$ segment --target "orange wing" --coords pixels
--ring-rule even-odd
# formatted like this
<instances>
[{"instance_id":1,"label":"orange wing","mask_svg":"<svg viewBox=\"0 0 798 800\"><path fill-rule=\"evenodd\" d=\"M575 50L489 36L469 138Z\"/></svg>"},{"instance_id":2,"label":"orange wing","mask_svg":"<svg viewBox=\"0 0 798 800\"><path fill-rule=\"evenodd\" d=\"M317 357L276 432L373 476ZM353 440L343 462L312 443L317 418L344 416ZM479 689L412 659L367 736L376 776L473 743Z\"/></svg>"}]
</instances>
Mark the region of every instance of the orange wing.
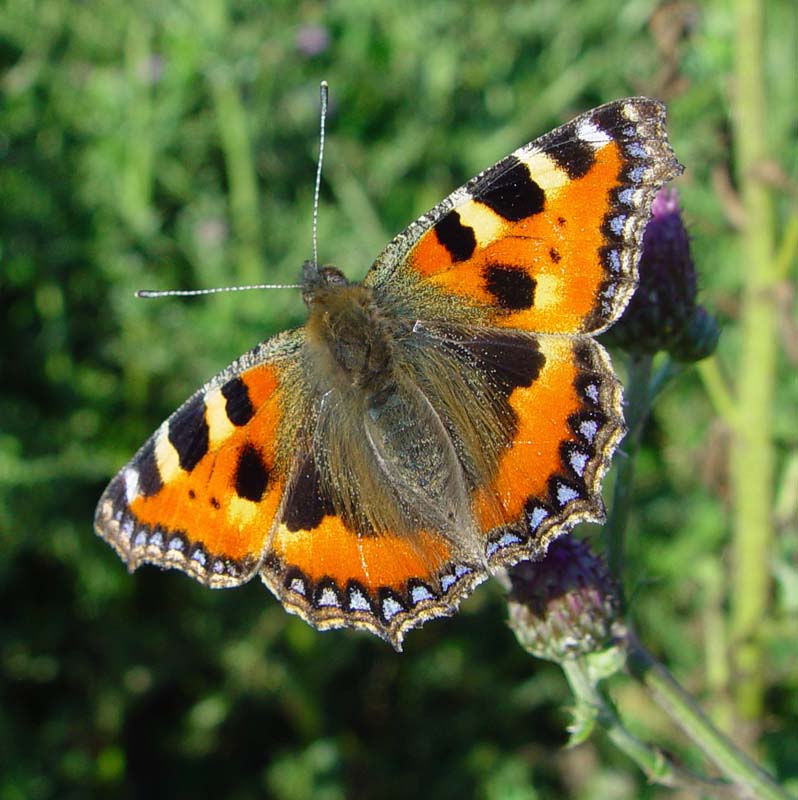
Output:
<instances>
[{"instance_id":1,"label":"orange wing","mask_svg":"<svg viewBox=\"0 0 798 800\"><path fill-rule=\"evenodd\" d=\"M535 557L545 552L552 539L583 521L601 522L605 516L601 495L601 481L610 463L610 458L625 430L622 415L622 391L603 348L593 341L561 336L541 336L537 338L542 364L535 381L528 386L519 386L509 395L509 404L515 413L517 421L511 440L501 456L491 484L476 489L473 496L474 513L487 537L486 554L491 566L509 566L524 558Z\"/></svg>"},{"instance_id":2,"label":"orange wing","mask_svg":"<svg viewBox=\"0 0 798 800\"><path fill-rule=\"evenodd\" d=\"M266 542L285 489L287 469L279 447L287 416L286 386L291 387L290 370L295 368L303 336L298 332L290 332L264 342L200 389L158 429L107 487L96 509L95 528L116 550L132 571L143 562L179 569L213 587L235 586L251 578L259 567Z\"/></svg>"},{"instance_id":3,"label":"orange wing","mask_svg":"<svg viewBox=\"0 0 798 800\"><path fill-rule=\"evenodd\" d=\"M629 98L596 108L518 150L467 183L396 237L376 261L365 282L388 296L400 297L407 312L420 318L467 322L545 333L583 334L600 332L619 317L634 290L643 233L655 193L662 184L682 171L667 142L664 105L647 98Z\"/></svg>"},{"instance_id":4,"label":"orange wing","mask_svg":"<svg viewBox=\"0 0 798 800\"><path fill-rule=\"evenodd\" d=\"M558 335L537 335L499 329L467 328L450 324L418 323L415 333L426 338L424 350L433 348L455 356L460 368L447 367L447 381L438 383L423 380L430 399L454 440L466 473L477 476L469 482L471 506L487 565L504 566L544 553L551 539L584 520L600 521L604 514L599 488L612 453L624 431L621 388L603 348L589 337ZM477 458L478 469L469 471L469 459ZM469 385L478 387L478 395L469 395ZM462 408L469 409L467 420L459 413ZM431 363L446 364L440 357ZM456 387L454 392L447 391L448 384ZM470 377L459 382L460 373Z\"/></svg>"},{"instance_id":5,"label":"orange wing","mask_svg":"<svg viewBox=\"0 0 798 800\"><path fill-rule=\"evenodd\" d=\"M284 504L281 520L275 529L261 572L262 580L281 601L287 610L300 616L318 629L354 627L368 630L387 640L399 651L405 631L429 619L452 613L462 599L488 576L483 564L469 564L458 559L452 542L435 532L418 531L414 535L378 534L354 530L345 523L322 493L320 478L312 456L307 455L299 464Z\"/></svg>"}]
</instances>

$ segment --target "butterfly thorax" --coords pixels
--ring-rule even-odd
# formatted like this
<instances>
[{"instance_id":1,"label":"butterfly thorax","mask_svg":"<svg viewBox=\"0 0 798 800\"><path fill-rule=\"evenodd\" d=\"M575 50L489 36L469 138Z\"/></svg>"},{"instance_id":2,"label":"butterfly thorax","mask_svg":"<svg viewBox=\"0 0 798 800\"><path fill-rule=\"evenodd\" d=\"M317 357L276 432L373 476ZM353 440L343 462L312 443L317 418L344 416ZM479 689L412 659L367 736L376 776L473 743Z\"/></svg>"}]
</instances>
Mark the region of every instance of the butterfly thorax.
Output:
<instances>
[{"instance_id":1,"label":"butterfly thorax","mask_svg":"<svg viewBox=\"0 0 798 800\"><path fill-rule=\"evenodd\" d=\"M328 266L318 271L311 265L306 267L303 297L310 311L306 331L316 365L331 388L353 389L367 396L383 395L393 383L393 344L396 340L398 321L377 304L372 288L348 282L339 270Z\"/></svg>"}]
</instances>

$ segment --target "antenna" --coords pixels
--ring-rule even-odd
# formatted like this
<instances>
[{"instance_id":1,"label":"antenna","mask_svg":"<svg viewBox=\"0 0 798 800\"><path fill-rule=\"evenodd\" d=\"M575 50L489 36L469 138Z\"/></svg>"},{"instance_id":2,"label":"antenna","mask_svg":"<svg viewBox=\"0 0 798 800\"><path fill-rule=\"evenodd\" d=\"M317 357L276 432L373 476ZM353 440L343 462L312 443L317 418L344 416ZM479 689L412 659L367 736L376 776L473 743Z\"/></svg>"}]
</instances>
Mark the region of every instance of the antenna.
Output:
<instances>
[{"instance_id":1,"label":"antenna","mask_svg":"<svg viewBox=\"0 0 798 800\"><path fill-rule=\"evenodd\" d=\"M315 180L312 223L313 264L318 271L318 213L321 177L324 151L326 122L328 107L328 84L325 80L320 83L320 133L319 156ZM135 297L147 299L166 297L187 297L213 294L227 292L235 292L264 289L303 289L303 284L253 284L249 285L209 288L193 290L139 290L135 292Z\"/></svg>"},{"instance_id":2,"label":"antenna","mask_svg":"<svg viewBox=\"0 0 798 800\"><path fill-rule=\"evenodd\" d=\"M180 296L180 297L204 295L227 292L234 292L264 289L295 289L302 288L302 284L256 284L248 285L210 288L193 290L139 290L135 292L135 297L147 299L171 296L175 297Z\"/></svg>"},{"instance_id":3,"label":"antenna","mask_svg":"<svg viewBox=\"0 0 798 800\"><path fill-rule=\"evenodd\" d=\"M326 120L328 108L328 82L322 81L320 85L320 129L319 152L316 175L314 193L312 225L313 264L318 271L318 215L320 188L325 142L325 138Z\"/></svg>"}]
</instances>

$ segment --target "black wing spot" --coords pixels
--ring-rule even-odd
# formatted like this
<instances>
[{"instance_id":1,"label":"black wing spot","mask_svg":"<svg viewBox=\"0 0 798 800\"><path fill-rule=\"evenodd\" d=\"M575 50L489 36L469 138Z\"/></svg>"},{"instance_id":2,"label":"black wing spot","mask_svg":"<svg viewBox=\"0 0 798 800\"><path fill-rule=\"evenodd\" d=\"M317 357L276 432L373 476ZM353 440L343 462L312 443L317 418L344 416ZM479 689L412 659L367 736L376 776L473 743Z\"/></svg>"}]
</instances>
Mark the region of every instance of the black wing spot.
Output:
<instances>
[{"instance_id":1,"label":"black wing spot","mask_svg":"<svg viewBox=\"0 0 798 800\"><path fill-rule=\"evenodd\" d=\"M220 509L221 505L219 500L215 497L211 497L210 500L210 505L215 509Z\"/></svg>"},{"instance_id":2,"label":"black wing spot","mask_svg":"<svg viewBox=\"0 0 798 800\"><path fill-rule=\"evenodd\" d=\"M335 510L331 500L322 490L321 477L312 455L308 454L305 459L293 482L285 504L283 515L283 522L289 531L312 530L319 526L324 516L333 514Z\"/></svg>"},{"instance_id":3,"label":"black wing spot","mask_svg":"<svg viewBox=\"0 0 798 800\"><path fill-rule=\"evenodd\" d=\"M491 264L485 270L485 284L487 289L496 299L500 307L509 310L523 310L531 308L534 304L536 284L535 279L522 269L511 266L499 264Z\"/></svg>"},{"instance_id":4,"label":"black wing spot","mask_svg":"<svg viewBox=\"0 0 798 800\"><path fill-rule=\"evenodd\" d=\"M245 444L240 453L235 478L235 490L239 497L255 502L261 501L268 484L269 472L258 450L250 444Z\"/></svg>"},{"instance_id":5,"label":"black wing spot","mask_svg":"<svg viewBox=\"0 0 798 800\"><path fill-rule=\"evenodd\" d=\"M561 260L561 255L558 250L552 247L549 251L550 260L554 263L559 263Z\"/></svg>"},{"instance_id":6,"label":"black wing spot","mask_svg":"<svg viewBox=\"0 0 798 800\"><path fill-rule=\"evenodd\" d=\"M488 335L484 338L459 343L459 347L465 349L474 359L476 368L491 376L493 384L503 396L508 397L517 388L530 386L538 377L546 362L546 358L540 350L538 342L533 338L495 332Z\"/></svg>"},{"instance_id":7,"label":"black wing spot","mask_svg":"<svg viewBox=\"0 0 798 800\"><path fill-rule=\"evenodd\" d=\"M616 138L628 138L617 134L625 127L630 125L630 121L625 116L623 112L623 103L610 103L595 111L591 118L591 122L606 132L616 134Z\"/></svg>"},{"instance_id":8,"label":"black wing spot","mask_svg":"<svg viewBox=\"0 0 798 800\"><path fill-rule=\"evenodd\" d=\"M191 471L207 453L209 448L209 430L205 415L205 404L202 396L199 395L192 399L178 411L169 423L168 439L177 451L181 468L186 471Z\"/></svg>"},{"instance_id":9,"label":"black wing spot","mask_svg":"<svg viewBox=\"0 0 798 800\"><path fill-rule=\"evenodd\" d=\"M454 262L464 261L471 257L476 247L477 242L473 228L462 224L459 213L455 211L449 211L435 226L434 230L439 242L449 253Z\"/></svg>"},{"instance_id":10,"label":"black wing spot","mask_svg":"<svg viewBox=\"0 0 798 800\"><path fill-rule=\"evenodd\" d=\"M546 145L546 155L553 159L559 167L564 170L570 179L576 179L584 177L590 170L594 164L596 159L595 152L590 144L576 137L573 133L569 133L569 138Z\"/></svg>"},{"instance_id":11,"label":"black wing spot","mask_svg":"<svg viewBox=\"0 0 798 800\"><path fill-rule=\"evenodd\" d=\"M237 426L242 426L248 423L254 415L254 408L250 399L247 387L243 380L239 377L234 377L222 386L220 391L226 401L226 413L231 423Z\"/></svg>"},{"instance_id":12,"label":"black wing spot","mask_svg":"<svg viewBox=\"0 0 798 800\"><path fill-rule=\"evenodd\" d=\"M154 437L146 443L136 462L135 467L138 473L138 491L142 496L147 497L157 494L161 489L163 484L154 451L154 446L155 442Z\"/></svg>"},{"instance_id":13,"label":"black wing spot","mask_svg":"<svg viewBox=\"0 0 798 800\"><path fill-rule=\"evenodd\" d=\"M512 221L519 221L543 211L545 203L545 192L531 177L528 168L516 158L511 156L509 160L512 166L483 188L477 188L473 198L483 204L505 219Z\"/></svg>"}]
</instances>

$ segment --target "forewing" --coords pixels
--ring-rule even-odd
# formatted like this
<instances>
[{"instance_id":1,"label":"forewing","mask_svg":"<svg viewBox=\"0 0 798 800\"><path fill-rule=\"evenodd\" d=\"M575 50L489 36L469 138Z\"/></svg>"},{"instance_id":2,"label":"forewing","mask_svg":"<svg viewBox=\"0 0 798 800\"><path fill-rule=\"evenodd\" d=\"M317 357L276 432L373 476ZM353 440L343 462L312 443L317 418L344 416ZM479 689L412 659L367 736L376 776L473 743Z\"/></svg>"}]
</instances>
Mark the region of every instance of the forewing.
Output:
<instances>
[{"instance_id":1,"label":"forewing","mask_svg":"<svg viewBox=\"0 0 798 800\"><path fill-rule=\"evenodd\" d=\"M143 563L180 569L200 581L214 587L239 585L256 573L285 489L288 455L280 450L290 434L292 386L302 340L301 331L287 333L266 341L211 380L166 420L111 482L100 499L95 516L95 531L113 546L131 570Z\"/></svg>"},{"instance_id":2,"label":"forewing","mask_svg":"<svg viewBox=\"0 0 798 800\"><path fill-rule=\"evenodd\" d=\"M365 281L403 306L404 313L420 318L467 322L545 333L583 334L601 331L618 318L635 288L637 263L653 197L662 184L681 172L666 138L664 105L654 100L639 97L617 101L592 110L512 153L467 183L397 236L376 261Z\"/></svg>"}]
</instances>

